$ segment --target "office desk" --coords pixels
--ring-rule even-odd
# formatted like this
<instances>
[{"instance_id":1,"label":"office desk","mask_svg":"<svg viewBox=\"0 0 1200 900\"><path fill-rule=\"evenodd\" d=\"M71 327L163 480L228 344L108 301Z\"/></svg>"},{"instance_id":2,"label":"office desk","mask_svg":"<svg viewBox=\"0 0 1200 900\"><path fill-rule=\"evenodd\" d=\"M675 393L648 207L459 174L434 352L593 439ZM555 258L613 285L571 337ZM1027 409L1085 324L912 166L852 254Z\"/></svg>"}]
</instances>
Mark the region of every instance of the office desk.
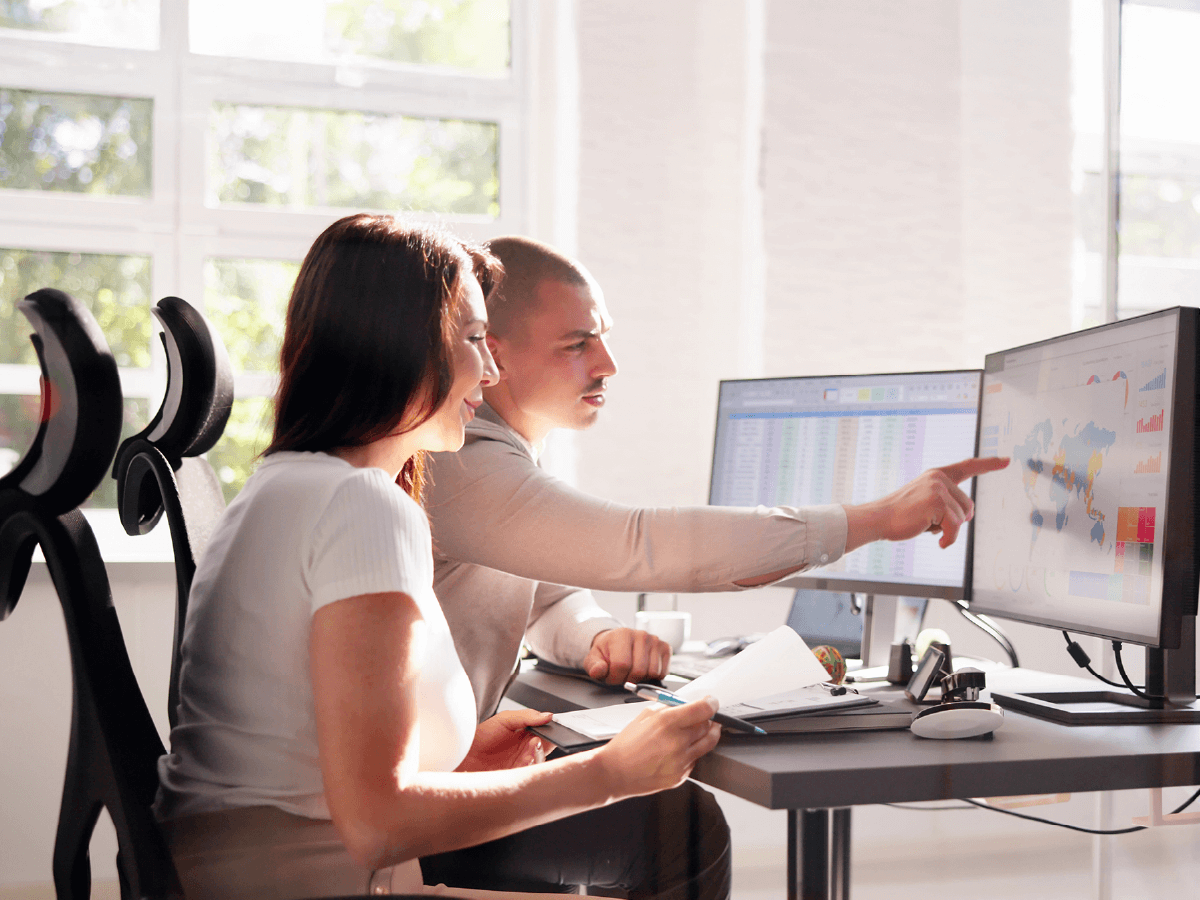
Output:
<instances>
[{"instance_id":1,"label":"office desk","mask_svg":"<svg viewBox=\"0 0 1200 900\"><path fill-rule=\"evenodd\" d=\"M852 805L1062 792L1084 792L1200 784L1200 725L1063 726L1006 710L1004 726L988 738L942 741L920 739L907 730L846 733L758 736L727 734L715 750L697 763L692 778L768 808L788 810L788 898L848 898L850 811ZM577 679L540 673L535 669L518 676L507 696L531 708L559 712L624 702L627 693ZM1017 690L1070 686L1094 688L1094 682L1021 670L989 673L989 687Z\"/></svg>"}]
</instances>

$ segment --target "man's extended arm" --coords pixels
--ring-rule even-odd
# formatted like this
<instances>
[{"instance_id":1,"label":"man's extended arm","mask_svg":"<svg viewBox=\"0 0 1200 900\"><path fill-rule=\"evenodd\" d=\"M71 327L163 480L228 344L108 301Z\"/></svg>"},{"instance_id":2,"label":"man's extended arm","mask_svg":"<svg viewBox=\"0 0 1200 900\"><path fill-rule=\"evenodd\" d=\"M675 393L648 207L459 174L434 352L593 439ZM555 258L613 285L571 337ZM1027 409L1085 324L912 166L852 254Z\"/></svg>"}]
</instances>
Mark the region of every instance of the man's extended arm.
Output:
<instances>
[{"instance_id":1,"label":"man's extended arm","mask_svg":"<svg viewBox=\"0 0 1200 900\"><path fill-rule=\"evenodd\" d=\"M693 592L737 590L738 582L781 569L822 565L840 558L846 537L846 515L839 505L806 509L710 507L634 508L592 497L543 472L518 448L499 440L473 440L457 454L436 455L428 504L438 552L451 559L496 569L535 580L565 583L595 589Z\"/></svg>"},{"instance_id":2,"label":"man's extended arm","mask_svg":"<svg viewBox=\"0 0 1200 900\"><path fill-rule=\"evenodd\" d=\"M880 540L906 540L926 532L941 533L940 546L945 549L956 540L959 531L974 515L974 503L959 485L967 479L1007 467L1009 458L990 457L970 459L929 470L885 497L855 506L846 505L847 531L844 552L850 552L868 543ZM798 571L799 567L792 567L737 582L740 586L751 587L769 583Z\"/></svg>"}]
</instances>

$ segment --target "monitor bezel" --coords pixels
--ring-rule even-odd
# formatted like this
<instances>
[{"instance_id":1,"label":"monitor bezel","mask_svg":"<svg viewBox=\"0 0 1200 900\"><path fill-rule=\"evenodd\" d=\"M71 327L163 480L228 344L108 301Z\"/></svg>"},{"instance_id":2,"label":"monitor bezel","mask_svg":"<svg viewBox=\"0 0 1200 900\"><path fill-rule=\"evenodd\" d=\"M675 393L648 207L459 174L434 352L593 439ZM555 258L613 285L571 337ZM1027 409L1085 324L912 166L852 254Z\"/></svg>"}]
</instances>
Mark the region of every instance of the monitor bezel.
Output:
<instances>
[{"instance_id":1,"label":"monitor bezel","mask_svg":"<svg viewBox=\"0 0 1200 900\"><path fill-rule=\"evenodd\" d=\"M996 606L973 596L975 528L968 533L966 576L966 599L972 611L1035 625L1162 649L1177 649L1181 643L1184 616L1197 614L1198 569L1194 553L1200 550L1196 496L1199 443L1196 438L1197 391L1200 387L1200 376L1197 371L1197 337L1200 332L1200 308L1174 307L987 354L981 384L981 407L977 422L976 451L978 455L982 426L982 393L992 359L1124 328L1133 323L1168 317L1177 317L1174 389L1171 400L1173 425L1169 447L1170 456L1163 518L1166 531L1162 547L1162 593L1155 637L1073 621L1066 617L1041 616ZM1182 427L1190 421L1193 427Z\"/></svg>"},{"instance_id":2,"label":"monitor bezel","mask_svg":"<svg viewBox=\"0 0 1200 900\"><path fill-rule=\"evenodd\" d=\"M964 598L970 548L968 543L963 583L957 586L922 583L872 580L850 575L820 574L820 568L794 574L774 583L773 586L878 595L957 600ZM716 474L717 457L719 446L721 395L726 384L749 384L759 382L769 382L838 379L872 379L903 376L941 376L978 375L980 392L983 384L983 370L977 366L954 369L924 370L782 376L738 379L722 379L718 384L708 501L712 505ZM978 415L982 394L976 396L976 448L978 439ZM972 478L969 492L973 500L974 482ZM958 540L965 539L961 531ZM947 459L946 464L958 461Z\"/></svg>"}]
</instances>

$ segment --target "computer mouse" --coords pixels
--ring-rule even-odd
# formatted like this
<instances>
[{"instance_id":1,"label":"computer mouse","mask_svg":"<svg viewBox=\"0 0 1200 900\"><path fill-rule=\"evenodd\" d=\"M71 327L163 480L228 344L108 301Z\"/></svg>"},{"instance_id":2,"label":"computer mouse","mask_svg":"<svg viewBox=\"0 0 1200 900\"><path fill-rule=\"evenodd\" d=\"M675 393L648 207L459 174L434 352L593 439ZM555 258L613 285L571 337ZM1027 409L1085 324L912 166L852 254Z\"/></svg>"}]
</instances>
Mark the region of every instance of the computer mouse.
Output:
<instances>
[{"instance_id":1,"label":"computer mouse","mask_svg":"<svg viewBox=\"0 0 1200 900\"><path fill-rule=\"evenodd\" d=\"M996 704L980 701L950 701L914 713L910 727L911 731L920 737L934 739L951 739L973 737L992 733L1004 723L1003 710Z\"/></svg>"},{"instance_id":2,"label":"computer mouse","mask_svg":"<svg viewBox=\"0 0 1200 900\"><path fill-rule=\"evenodd\" d=\"M724 638L719 638L709 642L706 647L705 655L709 657L720 657L733 655L744 649L747 644L745 638L739 637L728 637Z\"/></svg>"},{"instance_id":3,"label":"computer mouse","mask_svg":"<svg viewBox=\"0 0 1200 900\"><path fill-rule=\"evenodd\" d=\"M765 637L765 633L749 633L741 636L719 638L709 642L706 646L704 653L706 657L719 657L733 655L740 652L749 646Z\"/></svg>"}]
</instances>

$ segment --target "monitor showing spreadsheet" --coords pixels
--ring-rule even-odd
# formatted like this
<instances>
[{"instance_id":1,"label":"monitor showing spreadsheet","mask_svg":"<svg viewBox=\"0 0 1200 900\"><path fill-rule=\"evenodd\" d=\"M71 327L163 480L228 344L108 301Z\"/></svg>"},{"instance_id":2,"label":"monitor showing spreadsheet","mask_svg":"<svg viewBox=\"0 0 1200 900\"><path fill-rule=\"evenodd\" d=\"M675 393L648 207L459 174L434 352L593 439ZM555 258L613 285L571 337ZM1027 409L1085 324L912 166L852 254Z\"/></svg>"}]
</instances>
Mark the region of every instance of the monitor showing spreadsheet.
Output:
<instances>
[{"instance_id":1,"label":"monitor showing spreadsheet","mask_svg":"<svg viewBox=\"0 0 1200 900\"><path fill-rule=\"evenodd\" d=\"M730 506L809 506L833 503L863 503L891 492L929 468L968 458L974 454L981 379L980 370L721 381L709 503ZM965 534L948 549L939 548L937 535L927 534L906 542L877 542L855 550L830 565L792 576L786 583L799 587L955 599L963 597L966 554Z\"/></svg>"}]
</instances>

